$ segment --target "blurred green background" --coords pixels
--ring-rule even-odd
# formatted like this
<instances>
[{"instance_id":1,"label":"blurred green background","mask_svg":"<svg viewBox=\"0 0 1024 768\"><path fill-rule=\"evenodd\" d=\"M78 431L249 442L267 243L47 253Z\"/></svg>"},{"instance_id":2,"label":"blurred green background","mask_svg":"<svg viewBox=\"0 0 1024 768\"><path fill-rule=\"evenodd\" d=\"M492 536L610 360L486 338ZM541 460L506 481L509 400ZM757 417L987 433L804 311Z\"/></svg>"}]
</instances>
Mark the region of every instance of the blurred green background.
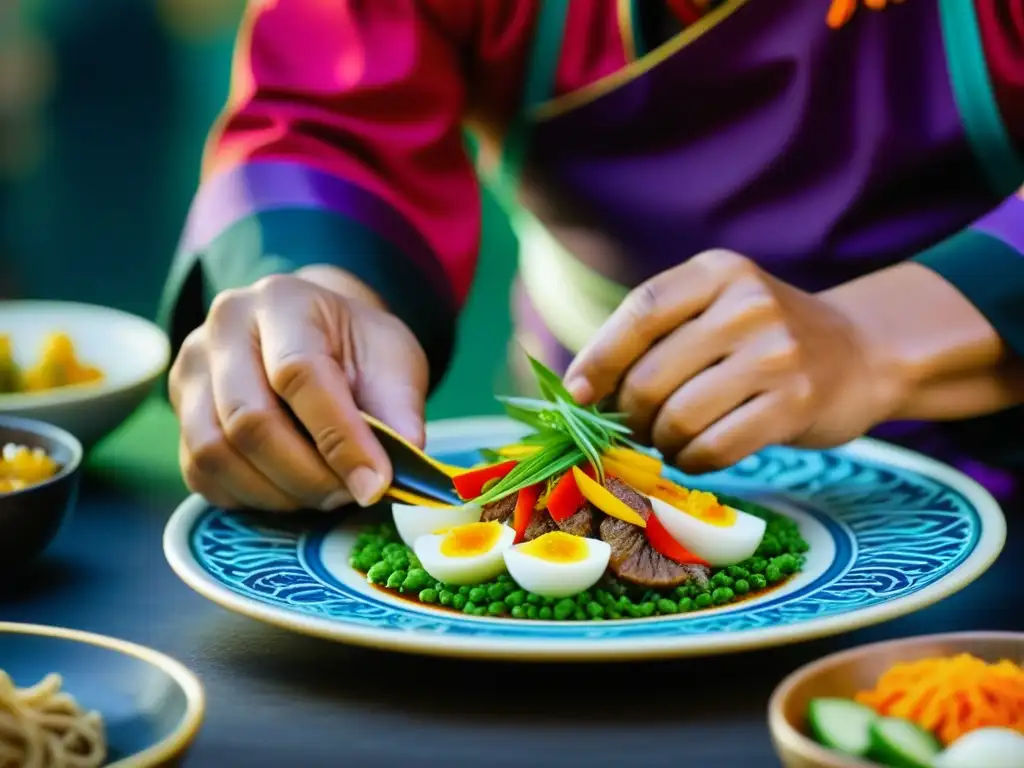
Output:
<instances>
[{"instance_id":1,"label":"blurred green background","mask_svg":"<svg viewBox=\"0 0 1024 768\"><path fill-rule=\"evenodd\" d=\"M8 295L104 303L152 318L165 273L196 183L202 146L208 129L225 99L235 27L245 0L0 0L0 286ZM501 385L510 323L506 309L516 246L504 216L491 197L486 195L481 266L462 326L455 366L429 406L432 418L494 411L493 388Z\"/></svg>"}]
</instances>

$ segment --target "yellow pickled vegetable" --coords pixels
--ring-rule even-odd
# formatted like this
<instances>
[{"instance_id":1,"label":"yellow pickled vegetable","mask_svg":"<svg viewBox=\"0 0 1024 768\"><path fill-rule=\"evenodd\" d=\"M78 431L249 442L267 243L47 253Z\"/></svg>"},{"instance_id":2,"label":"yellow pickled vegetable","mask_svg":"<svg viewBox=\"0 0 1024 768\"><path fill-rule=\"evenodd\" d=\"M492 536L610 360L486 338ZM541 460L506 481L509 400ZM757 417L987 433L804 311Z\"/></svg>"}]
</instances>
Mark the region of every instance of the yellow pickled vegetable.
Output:
<instances>
[{"instance_id":1,"label":"yellow pickled vegetable","mask_svg":"<svg viewBox=\"0 0 1024 768\"><path fill-rule=\"evenodd\" d=\"M54 333L47 338L38 363L21 372L14 362L12 344L8 337L0 336L0 392L40 392L66 386L86 384L100 381L103 377L102 370L79 360L72 340L66 333Z\"/></svg>"},{"instance_id":2,"label":"yellow pickled vegetable","mask_svg":"<svg viewBox=\"0 0 1024 768\"><path fill-rule=\"evenodd\" d=\"M0 452L0 493L13 492L42 482L54 476L59 470L59 465L44 451L38 448L34 449L13 444L6 444Z\"/></svg>"}]
</instances>

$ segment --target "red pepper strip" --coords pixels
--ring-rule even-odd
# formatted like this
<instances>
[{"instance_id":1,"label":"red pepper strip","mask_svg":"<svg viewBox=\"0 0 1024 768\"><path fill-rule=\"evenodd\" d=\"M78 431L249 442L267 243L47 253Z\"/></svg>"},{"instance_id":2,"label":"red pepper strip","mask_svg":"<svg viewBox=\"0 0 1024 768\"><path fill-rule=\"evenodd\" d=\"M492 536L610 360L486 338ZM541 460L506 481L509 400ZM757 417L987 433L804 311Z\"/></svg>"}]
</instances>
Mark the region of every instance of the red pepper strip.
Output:
<instances>
[{"instance_id":1,"label":"red pepper strip","mask_svg":"<svg viewBox=\"0 0 1024 768\"><path fill-rule=\"evenodd\" d=\"M552 518L557 522L562 522L578 512L586 503L586 499L580 491L573 475L572 471L566 471L555 486L547 500L547 508ZM592 465L588 462L582 471L593 479L596 475Z\"/></svg>"},{"instance_id":2,"label":"red pepper strip","mask_svg":"<svg viewBox=\"0 0 1024 768\"><path fill-rule=\"evenodd\" d=\"M452 479L453 484L460 497L464 500L471 500L483 494L483 486L492 479L499 480L507 476L516 465L517 461L511 460L480 468L468 470L454 475Z\"/></svg>"},{"instance_id":3,"label":"red pepper strip","mask_svg":"<svg viewBox=\"0 0 1024 768\"><path fill-rule=\"evenodd\" d=\"M709 565L706 561L693 554L681 544L675 540L659 521L655 513L651 513L647 519L647 525L644 531L648 541L655 550L665 557L679 564L686 564Z\"/></svg>"},{"instance_id":4,"label":"red pepper strip","mask_svg":"<svg viewBox=\"0 0 1024 768\"><path fill-rule=\"evenodd\" d=\"M538 483L522 489L518 492L516 504L513 515L513 527L516 533L514 543L520 543L524 538L540 495L546 484Z\"/></svg>"}]
</instances>

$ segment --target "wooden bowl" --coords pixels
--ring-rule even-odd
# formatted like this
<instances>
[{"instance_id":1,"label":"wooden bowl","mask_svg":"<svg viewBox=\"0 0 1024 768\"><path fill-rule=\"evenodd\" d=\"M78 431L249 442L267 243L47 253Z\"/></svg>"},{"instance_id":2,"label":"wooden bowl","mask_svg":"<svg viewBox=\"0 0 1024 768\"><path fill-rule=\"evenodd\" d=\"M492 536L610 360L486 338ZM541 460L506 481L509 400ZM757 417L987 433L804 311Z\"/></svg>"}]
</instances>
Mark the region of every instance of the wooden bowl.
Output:
<instances>
[{"instance_id":1,"label":"wooden bowl","mask_svg":"<svg viewBox=\"0 0 1024 768\"><path fill-rule=\"evenodd\" d=\"M820 746L807 735L806 714L809 702L818 697L852 698L856 692L872 688L883 673L896 663L931 657L946 657L966 652L991 663L1006 659L1024 664L1024 633L967 632L916 637L873 644L831 655L798 669L784 680L773 693L769 703L769 726L776 751L785 768L870 768L877 764L844 756Z\"/></svg>"}]
</instances>

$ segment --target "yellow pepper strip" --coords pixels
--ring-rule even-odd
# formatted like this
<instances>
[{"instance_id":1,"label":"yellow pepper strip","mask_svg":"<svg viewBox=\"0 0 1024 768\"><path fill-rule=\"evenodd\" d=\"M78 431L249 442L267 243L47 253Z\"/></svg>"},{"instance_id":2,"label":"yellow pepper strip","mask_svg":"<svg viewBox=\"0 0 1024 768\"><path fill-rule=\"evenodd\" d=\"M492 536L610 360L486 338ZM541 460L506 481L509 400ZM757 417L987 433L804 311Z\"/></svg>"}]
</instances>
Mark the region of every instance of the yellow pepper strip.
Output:
<instances>
[{"instance_id":1,"label":"yellow pepper strip","mask_svg":"<svg viewBox=\"0 0 1024 768\"><path fill-rule=\"evenodd\" d=\"M451 508L451 506L435 500L419 496L399 488L392 487L387 490L385 495L401 503L416 506L420 506L434 508Z\"/></svg>"},{"instance_id":2,"label":"yellow pepper strip","mask_svg":"<svg viewBox=\"0 0 1024 768\"><path fill-rule=\"evenodd\" d=\"M519 459L536 453L540 448L540 446L524 444L513 444L497 449L496 452L501 456L508 459Z\"/></svg>"},{"instance_id":3,"label":"yellow pepper strip","mask_svg":"<svg viewBox=\"0 0 1024 768\"><path fill-rule=\"evenodd\" d=\"M658 459L635 450L618 446L614 446L605 451L603 457L622 465L627 465L653 475L659 476L663 469L663 463Z\"/></svg>"},{"instance_id":4,"label":"yellow pepper strip","mask_svg":"<svg viewBox=\"0 0 1024 768\"><path fill-rule=\"evenodd\" d=\"M601 459L605 471L624 481L638 491L650 496L659 482L664 480L659 474L653 474L632 465L626 464L606 456Z\"/></svg>"},{"instance_id":5,"label":"yellow pepper strip","mask_svg":"<svg viewBox=\"0 0 1024 768\"><path fill-rule=\"evenodd\" d=\"M606 514L646 529L646 521L637 513L607 490L599 483L589 477L577 467L573 467L573 476L582 495L593 505Z\"/></svg>"}]
</instances>

